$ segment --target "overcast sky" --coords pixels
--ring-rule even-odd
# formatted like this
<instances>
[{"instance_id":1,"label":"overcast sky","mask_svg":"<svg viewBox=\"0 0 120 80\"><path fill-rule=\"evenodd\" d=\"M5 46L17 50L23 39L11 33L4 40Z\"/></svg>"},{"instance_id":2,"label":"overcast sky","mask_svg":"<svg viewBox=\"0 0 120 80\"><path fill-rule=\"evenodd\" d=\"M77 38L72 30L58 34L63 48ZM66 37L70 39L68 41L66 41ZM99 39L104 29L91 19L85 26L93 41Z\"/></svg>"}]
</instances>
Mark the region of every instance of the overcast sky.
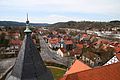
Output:
<instances>
[{"instance_id":1,"label":"overcast sky","mask_svg":"<svg viewBox=\"0 0 120 80\"><path fill-rule=\"evenodd\" d=\"M68 21L73 21L71 20L78 21L105 21L116 20L120 20L120 0L0 0L0 20L8 20L24 22L26 21L26 13L29 13L29 18L32 23L34 22L39 23L37 22L44 23L52 23Z\"/></svg>"}]
</instances>

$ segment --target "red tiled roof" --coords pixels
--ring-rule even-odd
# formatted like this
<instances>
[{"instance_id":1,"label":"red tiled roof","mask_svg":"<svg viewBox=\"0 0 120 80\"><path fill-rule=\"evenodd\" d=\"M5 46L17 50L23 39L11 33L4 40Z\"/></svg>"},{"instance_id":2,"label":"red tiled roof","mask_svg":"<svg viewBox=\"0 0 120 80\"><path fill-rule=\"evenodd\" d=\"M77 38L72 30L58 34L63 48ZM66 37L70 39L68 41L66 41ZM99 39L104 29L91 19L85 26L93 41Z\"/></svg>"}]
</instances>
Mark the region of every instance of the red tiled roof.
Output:
<instances>
[{"instance_id":1,"label":"red tiled roof","mask_svg":"<svg viewBox=\"0 0 120 80\"><path fill-rule=\"evenodd\" d=\"M115 47L120 47L120 43L116 43Z\"/></svg>"},{"instance_id":2,"label":"red tiled roof","mask_svg":"<svg viewBox=\"0 0 120 80\"><path fill-rule=\"evenodd\" d=\"M78 48L74 49L70 51L70 55L73 56L79 54L83 53L82 52L82 49L76 49Z\"/></svg>"},{"instance_id":3,"label":"red tiled roof","mask_svg":"<svg viewBox=\"0 0 120 80\"><path fill-rule=\"evenodd\" d=\"M60 48L60 50L64 53L66 53L68 51L64 48Z\"/></svg>"},{"instance_id":4,"label":"red tiled roof","mask_svg":"<svg viewBox=\"0 0 120 80\"><path fill-rule=\"evenodd\" d=\"M68 71L64 74L67 75L78 72L86 70L91 69L91 68L82 62L78 60L75 60L75 61Z\"/></svg>"},{"instance_id":5,"label":"red tiled roof","mask_svg":"<svg viewBox=\"0 0 120 80\"><path fill-rule=\"evenodd\" d=\"M119 53L115 54L115 55L120 62L120 53Z\"/></svg>"},{"instance_id":6,"label":"red tiled roof","mask_svg":"<svg viewBox=\"0 0 120 80\"><path fill-rule=\"evenodd\" d=\"M76 45L78 49L82 49L83 48L83 44L76 44Z\"/></svg>"},{"instance_id":7,"label":"red tiled roof","mask_svg":"<svg viewBox=\"0 0 120 80\"><path fill-rule=\"evenodd\" d=\"M14 33L10 33L11 36L19 36L21 34L17 32Z\"/></svg>"},{"instance_id":8,"label":"red tiled roof","mask_svg":"<svg viewBox=\"0 0 120 80\"><path fill-rule=\"evenodd\" d=\"M109 51L107 50L111 48L112 49L113 48L114 50L114 48L109 46L110 45L104 45L106 46L103 45L99 48L105 50L105 51Z\"/></svg>"},{"instance_id":9,"label":"red tiled roof","mask_svg":"<svg viewBox=\"0 0 120 80\"><path fill-rule=\"evenodd\" d=\"M55 38L47 40L49 41L49 43L53 44L57 44L60 40L58 38Z\"/></svg>"},{"instance_id":10,"label":"red tiled roof","mask_svg":"<svg viewBox=\"0 0 120 80\"><path fill-rule=\"evenodd\" d=\"M96 61L94 58L100 57L98 55L92 52L88 51L82 55L93 61Z\"/></svg>"},{"instance_id":11,"label":"red tiled roof","mask_svg":"<svg viewBox=\"0 0 120 80\"><path fill-rule=\"evenodd\" d=\"M59 32L56 31L52 31L53 34L57 34Z\"/></svg>"},{"instance_id":12,"label":"red tiled roof","mask_svg":"<svg viewBox=\"0 0 120 80\"><path fill-rule=\"evenodd\" d=\"M67 44L73 44L73 41L71 40L65 40L64 43Z\"/></svg>"},{"instance_id":13,"label":"red tiled roof","mask_svg":"<svg viewBox=\"0 0 120 80\"><path fill-rule=\"evenodd\" d=\"M22 41L18 39L14 40L10 40L10 44L15 45L21 45Z\"/></svg>"},{"instance_id":14,"label":"red tiled roof","mask_svg":"<svg viewBox=\"0 0 120 80\"><path fill-rule=\"evenodd\" d=\"M113 46L117 47L119 45L120 47L120 44L117 42L111 42L110 44Z\"/></svg>"},{"instance_id":15,"label":"red tiled roof","mask_svg":"<svg viewBox=\"0 0 120 80\"><path fill-rule=\"evenodd\" d=\"M116 63L109 65L96 68L95 68L88 70L75 73L68 75L66 75L62 78L59 80L120 80L120 62L119 62L117 63Z\"/></svg>"},{"instance_id":16,"label":"red tiled roof","mask_svg":"<svg viewBox=\"0 0 120 80\"><path fill-rule=\"evenodd\" d=\"M120 52L120 47L115 47L115 52L118 53Z\"/></svg>"},{"instance_id":17,"label":"red tiled roof","mask_svg":"<svg viewBox=\"0 0 120 80\"><path fill-rule=\"evenodd\" d=\"M116 53L119 53L120 51L120 44L119 43L115 45L113 45Z\"/></svg>"},{"instance_id":18,"label":"red tiled roof","mask_svg":"<svg viewBox=\"0 0 120 80\"><path fill-rule=\"evenodd\" d=\"M81 36L83 37L88 37L88 35L86 33Z\"/></svg>"},{"instance_id":19,"label":"red tiled roof","mask_svg":"<svg viewBox=\"0 0 120 80\"><path fill-rule=\"evenodd\" d=\"M100 43L104 44L108 44L112 43L108 40L104 39L101 39L92 44L102 44Z\"/></svg>"}]
</instances>

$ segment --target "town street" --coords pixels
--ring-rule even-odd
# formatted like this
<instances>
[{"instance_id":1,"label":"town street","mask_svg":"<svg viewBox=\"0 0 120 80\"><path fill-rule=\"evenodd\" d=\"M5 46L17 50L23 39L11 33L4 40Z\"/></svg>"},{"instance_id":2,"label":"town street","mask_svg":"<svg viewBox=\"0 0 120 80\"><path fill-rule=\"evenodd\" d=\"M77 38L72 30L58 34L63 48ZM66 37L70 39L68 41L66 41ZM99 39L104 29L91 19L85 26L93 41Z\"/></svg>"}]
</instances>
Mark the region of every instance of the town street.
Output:
<instances>
[{"instance_id":1,"label":"town street","mask_svg":"<svg viewBox=\"0 0 120 80\"><path fill-rule=\"evenodd\" d=\"M68 59L67 58L63 58L59 56L56 52L51 50L48 45L44 40L40 34L39 38L40 40L41 52L42 53L40 53L43 60L46 61L55 62L53 63L61 64L67 66L68 64Z\"/></svg>"}]
</instances>

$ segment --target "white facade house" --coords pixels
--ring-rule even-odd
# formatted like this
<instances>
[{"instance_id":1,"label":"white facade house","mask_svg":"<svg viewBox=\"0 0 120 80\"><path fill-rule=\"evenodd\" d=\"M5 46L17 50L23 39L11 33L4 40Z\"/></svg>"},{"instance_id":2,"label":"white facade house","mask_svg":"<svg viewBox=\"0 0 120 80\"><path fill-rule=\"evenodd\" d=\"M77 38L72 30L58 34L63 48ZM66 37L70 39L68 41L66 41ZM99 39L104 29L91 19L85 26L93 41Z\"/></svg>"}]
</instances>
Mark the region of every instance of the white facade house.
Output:
<instances>
[{"instance_id":1,"label":"white facade house","mask_svg":"<svg viewBox=\"0 0 120 80\"><path fill-rule=\"evenodd\" d=\"M64 53L60 50L62 49L58 49L57 54L61 56L62 58Z\"/></svg>"},{"instance_id":2,"label":"white facade house","mask_svg":"<svg viewBox=\"0 0 120 80\"><path fill-rule=\"evenodd\" d=\"M66 50L63 48L61 48L57 50L57 54L61 56L62 57L64 57L68 55Z\"/></svg>"}]
</instances>

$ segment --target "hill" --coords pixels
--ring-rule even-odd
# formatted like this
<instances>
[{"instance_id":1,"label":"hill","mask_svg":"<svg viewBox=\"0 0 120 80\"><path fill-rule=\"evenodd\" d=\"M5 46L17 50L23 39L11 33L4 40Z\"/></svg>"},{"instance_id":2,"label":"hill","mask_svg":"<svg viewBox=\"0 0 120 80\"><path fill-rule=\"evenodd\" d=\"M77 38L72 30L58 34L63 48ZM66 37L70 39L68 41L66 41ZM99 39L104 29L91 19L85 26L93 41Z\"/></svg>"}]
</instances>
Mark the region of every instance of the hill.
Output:
<instances>
[{"instance_id":1,"label":"hill","mask_svg":"<svg viewBox=\"0 0 120 80\"><path fill-rule=\"evenodd\" d=\"M13 21L0 21L0 26L25 26L26 24L27 23ZM31 26L48 26L50 24L44 23L30 23Z\"/></svg>"},{"instance_id":2,"label":"hill","mask_svg":"<svg viewBox=\"0 0 120 80\"><path fill-rule=\"evenodd\" d=\"M103 22L98 22L84 21L78 22L74 21L64 22L60 22L50 25L50 27L54 27L63 28L70 28L83 29L103 29L101 28L106 29L114 27L120 27L120 21L115 20L117 21Z\"/></svg>"}]
</instances>

